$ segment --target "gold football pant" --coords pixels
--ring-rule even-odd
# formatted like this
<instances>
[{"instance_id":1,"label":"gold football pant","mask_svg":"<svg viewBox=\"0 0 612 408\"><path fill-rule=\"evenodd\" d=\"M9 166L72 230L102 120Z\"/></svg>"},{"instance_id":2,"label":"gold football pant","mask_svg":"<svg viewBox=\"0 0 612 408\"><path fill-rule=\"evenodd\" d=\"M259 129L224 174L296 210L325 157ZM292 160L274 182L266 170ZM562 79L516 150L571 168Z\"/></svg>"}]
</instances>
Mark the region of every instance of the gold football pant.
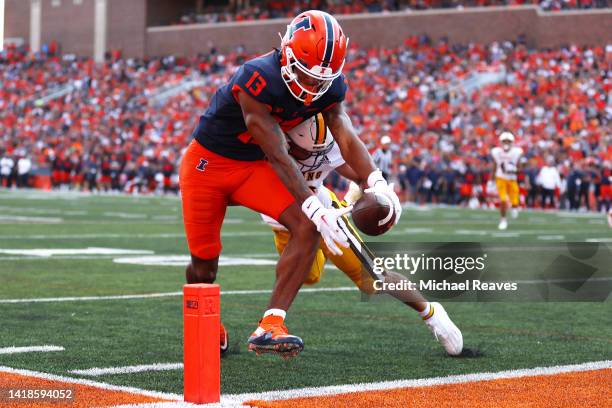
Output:
<instances>
[{"instance_id":1,"label":"gold football pant","mask_svg":"<svg viewBox=\"0 0 612 408\"><path fill-rule=\"evenodd\" d=\"M351 279L360 290L369 293L373 292L371 279L363 267L361 262L355 253L349 248L344 248L340 247L343 251L342 255L335 255L328 249L323 240L321 240L320 246L317 250L313 264L304 283L307 284L314 284L320 281L324 268L325 263L328 259L340 270ZM274 229L274 241L278 253L281 254L286 246L290 237L290 233L285 230ZM339 203L338 199L333 192L330 191L330 195L333 201Z\"/></svg>"},{"instance_id":2,"label":"gold football pant","mask_svg":"<svg viewBox=\"0 0 612 408\"><path fill-rule=\"evenodd\" d=\"M504 179L497 177L496 182L499 197L502 202L506 202L509 200L513 207L517 207L519 203L519 187L517 181Z\"/></svg>"}]
</instances>

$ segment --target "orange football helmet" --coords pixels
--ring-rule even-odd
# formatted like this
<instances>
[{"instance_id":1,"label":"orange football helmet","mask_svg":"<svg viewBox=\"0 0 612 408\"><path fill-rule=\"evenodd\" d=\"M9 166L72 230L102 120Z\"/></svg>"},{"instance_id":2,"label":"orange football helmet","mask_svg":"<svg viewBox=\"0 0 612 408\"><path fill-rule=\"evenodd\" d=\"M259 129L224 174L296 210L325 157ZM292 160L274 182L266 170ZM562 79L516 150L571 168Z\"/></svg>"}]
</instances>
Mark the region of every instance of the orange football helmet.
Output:
<instances>
[{"instance_id":1,"label":"orange football helmet","mask_svg":"<svg viewBox=\"0 0 612 408\"><path fill-rule=\"evenodd\" d=\"M284 81L293 96L297 99L307 104L321 97L329 88L334 80L342 73L348 45L348 40L336 19L326 12L315 10L310 10L301 13L290 22L281 43L281 73Z\"/></svg>"}]
</instances>

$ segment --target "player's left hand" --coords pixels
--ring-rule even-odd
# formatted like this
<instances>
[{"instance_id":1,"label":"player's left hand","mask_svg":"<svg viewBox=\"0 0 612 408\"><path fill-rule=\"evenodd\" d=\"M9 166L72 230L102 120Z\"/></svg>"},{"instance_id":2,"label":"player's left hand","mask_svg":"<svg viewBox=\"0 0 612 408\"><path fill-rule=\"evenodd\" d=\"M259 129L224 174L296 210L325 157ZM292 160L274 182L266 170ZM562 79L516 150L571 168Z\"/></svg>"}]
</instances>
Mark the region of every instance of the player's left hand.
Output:
<instances>
[{"instance_id":1,"label":"player's left hand","mask_svg":"<svg viewBox=\"0 0 612 408\"><path fill-rule=\"evenodd\" d=\"M302 203L302 210L311 221L316 225L317 229L329 250L336 255L342 255L343 251L340 247L349 248L348 239L345 234L340 228L337 221L344 215L349 213L353 207L351 206L339 209L331 208L325 208L317 196L312 195Z\"/></svg>"},{"instance_id":2,"label":"player's left hand","mask_svg":"<svg viewBox=\"0 0 612 408\"><path fill-rule=\"evenodd\" d=\"M351 181L349 185L348 191L346 193L344 197L344 201L345 201L347 205L352 205L354 204L362 197L363 193L360 187L355 182Z\"/></svg>"},{"instance_id":3,"label":"player's left hand","mask_svg":"<svg viewBox=\"0 0 612 408\"><path fill-rule=\"evenodd\" d=\"M396 215L394 225L398 224L402 211L401 204L397 195L394 190L394 183L389 184L384 178L380 170L374 170L368 177L367 181L369 188L363 191L366 193L370 193L379 194L387 198L392 203L394 211Z\"/></svg>"}]
</instances>

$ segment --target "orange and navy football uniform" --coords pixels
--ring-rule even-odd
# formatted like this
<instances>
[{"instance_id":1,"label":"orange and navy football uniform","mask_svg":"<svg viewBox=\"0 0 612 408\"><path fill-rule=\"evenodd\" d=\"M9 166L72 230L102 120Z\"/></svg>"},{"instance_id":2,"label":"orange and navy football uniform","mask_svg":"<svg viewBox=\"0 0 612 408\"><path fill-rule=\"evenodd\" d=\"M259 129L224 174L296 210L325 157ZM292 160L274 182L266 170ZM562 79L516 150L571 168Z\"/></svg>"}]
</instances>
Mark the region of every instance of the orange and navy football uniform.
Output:
<instances>
[{"instance_id":1,"label":"orange and navy football uniform","mask_svg":"<svg viewBox=\"0 0 612 408\"><path fill-rule=\"evenodd\" d=\"M331 107L344 99L347 87L343 76L336 78L327 92L320 98L307 105L298 101L292 96L282 78L280 70L280 56L277 50L249 61L239 68L227 84L217 90L193 134L194 138L182 159L179 175L183 206L183 215L188 244L192 254L203 259L213 259L221 253L220 231L227 205L238 204L277 219L295 200L265 158L264 153L248 132L238 100L238 93L243 92L268 107L272 115L284 131L288 130L310 117Z\"/></svg>"}]
</instances>

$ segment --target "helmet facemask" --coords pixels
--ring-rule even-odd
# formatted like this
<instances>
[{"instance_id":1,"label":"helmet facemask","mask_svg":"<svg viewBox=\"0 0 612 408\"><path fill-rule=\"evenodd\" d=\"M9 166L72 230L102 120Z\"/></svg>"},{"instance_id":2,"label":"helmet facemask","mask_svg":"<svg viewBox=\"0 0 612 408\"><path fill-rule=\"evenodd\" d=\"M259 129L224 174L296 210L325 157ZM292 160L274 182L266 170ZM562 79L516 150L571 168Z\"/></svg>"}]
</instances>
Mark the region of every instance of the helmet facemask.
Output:
<instances>
[{"instance_id":1,"label":"helmet facemask","mask_svg":"<svg viewBox=\"0 0 612 408\"><path fill-rule=\"evenodd\" d=\"M322 165L327 154L331 151L334 144L333 140L319 150L308 150L300 146L294 142L288 136L287 140L289 145L289 153L298 163L301 172L313 171L317 169Z\"/></svg>"},{"instance_id":2,"label":"helmet facemask","mask_svg":"<svg viewBox=\"0 0 612 408\"><path fill-rule=\"evenodd\" d=\"M334 79L340 76L344 63L344 61L337 73L333 73L331 68L318 65L310 69L300 62L293 53L291 47L287 46L285 50L286 65L281 67L281 71L282 77L289 90L295 98L302 102L315 101L325 94L330 87ZM301 77L313 82L312 84L302 83ZM293 83L299 89L294 88Z\"/></svg>"},{"instance_id":3,"label":"helmet facemask","mask_svg":"<svg viewBox=\"0 0 612 408\"><path fill-rule=\"evenodd\" d=\"M322 114L318 114L308 119L289 131L286 135L289 146L289 153L298 163L301 167L301 171L311 171L320 167L333 147L335 142L329 130L325 124Z\"/></svg>"}]
</instances>

